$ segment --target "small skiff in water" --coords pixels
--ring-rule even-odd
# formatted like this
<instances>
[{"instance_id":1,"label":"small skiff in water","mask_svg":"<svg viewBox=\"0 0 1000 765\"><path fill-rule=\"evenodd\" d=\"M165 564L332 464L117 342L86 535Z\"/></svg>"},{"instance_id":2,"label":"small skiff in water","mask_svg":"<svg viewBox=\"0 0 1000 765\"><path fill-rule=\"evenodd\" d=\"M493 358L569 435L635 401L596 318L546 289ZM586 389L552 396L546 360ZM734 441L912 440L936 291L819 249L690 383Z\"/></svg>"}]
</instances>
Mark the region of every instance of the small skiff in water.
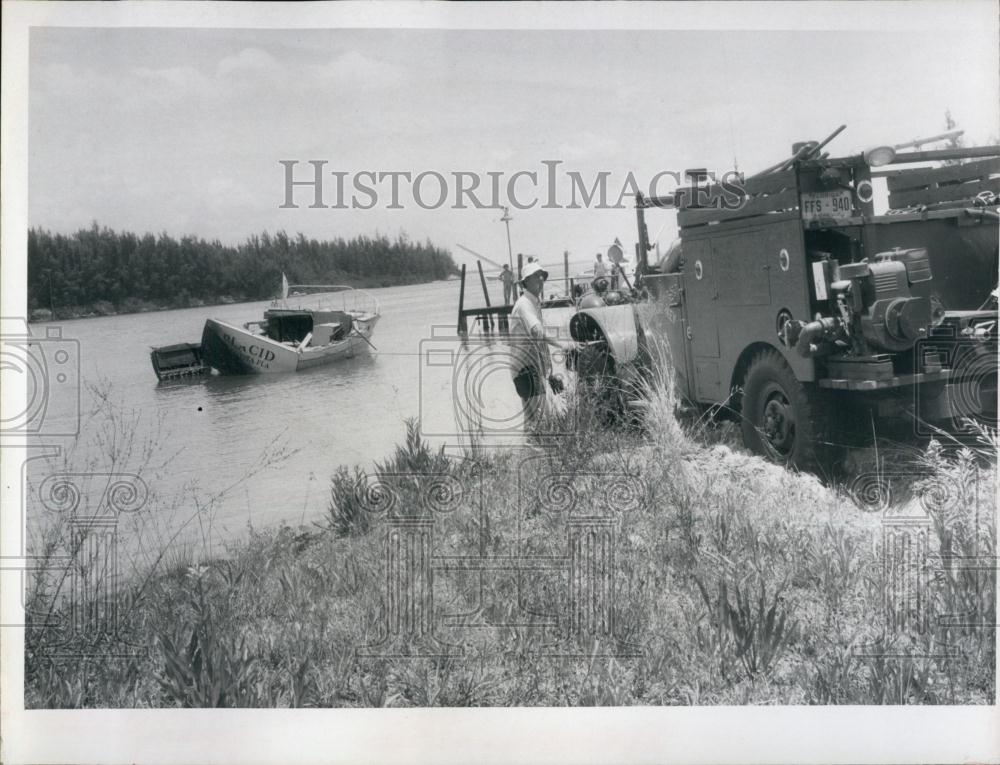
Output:
<instances>
[{"instance_id":1,"label":"small skiff in water","mask_svg":"<svg viewBox=\"0 0 1000 765\"><path fill-rule=\"evenodd\" d=\"M154 348L151 355L154 370L160 380L205 374L214 369L220 374L260 374L292 372L352 357L373 347L370 339L380 316L378 302L365 291L337 285L284 285L281 298L274 301L265 312L263 320L239 326L215 319L208 319L205 324L200 345L186 344Z\"/></svg>"}]
</instances>

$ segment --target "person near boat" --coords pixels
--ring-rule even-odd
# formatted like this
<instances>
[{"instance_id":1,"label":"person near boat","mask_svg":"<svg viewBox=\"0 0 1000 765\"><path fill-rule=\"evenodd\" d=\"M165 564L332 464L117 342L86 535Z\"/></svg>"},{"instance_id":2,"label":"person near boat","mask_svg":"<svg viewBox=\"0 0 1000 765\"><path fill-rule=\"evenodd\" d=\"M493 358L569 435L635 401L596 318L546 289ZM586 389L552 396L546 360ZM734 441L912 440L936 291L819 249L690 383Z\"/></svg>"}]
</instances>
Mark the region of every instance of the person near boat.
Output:
<instances>
[{"instance_id":1,"label":"person near boat","mask_svg":"<svg viewBox=\"0 0 1000 765\"><path fill-rule=\"evenodd\" d=\"M523 272L520 284L523 289L510 314L510 370L515 388L523 404L526 424L529 428L537 422L543 411L547 383L556 394L562 391L562 381L552 375L550 346L569 352L576 344L570 341L561 341L547 334L542 316L541 297L544 283L549 274L536 262L528 264Z\"/></svg>"}]
</instances>

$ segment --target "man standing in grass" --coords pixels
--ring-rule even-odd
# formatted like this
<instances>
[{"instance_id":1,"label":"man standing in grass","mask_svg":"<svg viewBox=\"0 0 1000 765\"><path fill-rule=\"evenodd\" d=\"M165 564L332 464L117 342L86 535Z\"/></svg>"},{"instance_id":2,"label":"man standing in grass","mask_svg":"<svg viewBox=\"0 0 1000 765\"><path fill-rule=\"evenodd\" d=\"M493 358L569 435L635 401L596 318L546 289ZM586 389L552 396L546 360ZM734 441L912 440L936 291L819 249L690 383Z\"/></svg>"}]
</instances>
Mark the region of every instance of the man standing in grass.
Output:
<instances>
[{"instance_id":1,"label":"man standing in grass","mask_svg":"<svg viewBox=\"0 0 1000 765\"><path fill-rule=\"evenodd\" d=\"M570 341L561 341L547 335L542 317L541 298L544 282L548 274L536 261L525 267L520 284L524 291L513 307L510 317L510 368L514 384L524 408L526 426L536 425L543 410L546 380L557 394L562 391L562 381L552 376L549 345L567 351L576 345Z\"/></svg>"}]
</instances>

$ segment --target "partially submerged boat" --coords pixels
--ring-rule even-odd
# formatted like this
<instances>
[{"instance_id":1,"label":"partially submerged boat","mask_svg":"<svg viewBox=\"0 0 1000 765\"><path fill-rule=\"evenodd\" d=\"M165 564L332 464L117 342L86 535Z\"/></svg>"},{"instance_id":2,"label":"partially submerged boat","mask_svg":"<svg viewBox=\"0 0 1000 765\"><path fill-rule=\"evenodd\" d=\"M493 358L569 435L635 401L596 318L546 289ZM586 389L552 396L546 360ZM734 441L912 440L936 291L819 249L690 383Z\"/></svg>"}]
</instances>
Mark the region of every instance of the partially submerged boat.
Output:
<instances>
[{"instance_id":1,"label":"partially submerged boat","mask_svg":"<svg viewBox=\"0 0 1000 765\"><path fill-rule=\"evenodd\" d=\"M339 285L288 285L284 282L281 296L265 311L263 319L239 326L217 319L206 320L200 344L177 344L152 349L151 358L158 380L168 380L208 373L212 370L228 375L292 372L348 358L374 347L370 339L380 315L378 302L373 296L361 290Z\"/></svg>"},{"instance_id":2,"label":"partially submerged boat","mask_svg":"<svg viewBox=\"0 0 1000 765\"><path fill-rule=\"evenodd\" d=\"M154 370L159 380L172 380L205 375L211 371L210 367L204 363L201 351L201 345L193 343L181 343L171 345L152 348L151 359Z\"/></svg>"}]
</instances>

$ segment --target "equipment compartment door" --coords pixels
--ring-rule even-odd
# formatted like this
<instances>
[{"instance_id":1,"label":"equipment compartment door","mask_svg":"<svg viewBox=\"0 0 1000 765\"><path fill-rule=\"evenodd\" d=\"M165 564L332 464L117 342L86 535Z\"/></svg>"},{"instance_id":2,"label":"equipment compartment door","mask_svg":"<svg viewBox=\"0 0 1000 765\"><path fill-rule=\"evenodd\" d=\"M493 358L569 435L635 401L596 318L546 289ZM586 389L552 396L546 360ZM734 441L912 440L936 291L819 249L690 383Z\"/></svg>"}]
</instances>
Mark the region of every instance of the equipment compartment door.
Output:
<instances>
[{"instance_id":1,"label":"equipment compartment door","mask_svg":"<svg viewBox=\"0 0 1000 765\"><path fill-rule=\"evenodd\" d=\"M716 267L711 244L708 239L686 240L683 245L684 271L684 279L689 326L691 353L694 358L704 357L719 358L719 340L717 310L717 300L718 296Z\"/></svg>"},{"instance_id":2,"label":"equipment compartment door","mask_svg":"<svg viewBox=\"0 0 1000 765\"><path fill-rule=\"evenodd\" d=\"M716 237L712 245L718 280L718 303L720 307L766 306L771 304L769 272L770 265L766 260L763 246L765 237L761 230Z\"/></svg>"},{"instance_id":3,"label":"equipment compartment door","mask_svg":"<svg viewBox=\"0 0 1000 765\"><path fill-rule=\"evenodd\" d=\"M692 363L687 331L689 325L684 290L684 275L680 273L646 275L645 284L654 300L638 304L641 324L654 365L658 368L673 368L677 387L685 398L694 400L696 395L692 383Z\"/></svg>"}]
</instances>

